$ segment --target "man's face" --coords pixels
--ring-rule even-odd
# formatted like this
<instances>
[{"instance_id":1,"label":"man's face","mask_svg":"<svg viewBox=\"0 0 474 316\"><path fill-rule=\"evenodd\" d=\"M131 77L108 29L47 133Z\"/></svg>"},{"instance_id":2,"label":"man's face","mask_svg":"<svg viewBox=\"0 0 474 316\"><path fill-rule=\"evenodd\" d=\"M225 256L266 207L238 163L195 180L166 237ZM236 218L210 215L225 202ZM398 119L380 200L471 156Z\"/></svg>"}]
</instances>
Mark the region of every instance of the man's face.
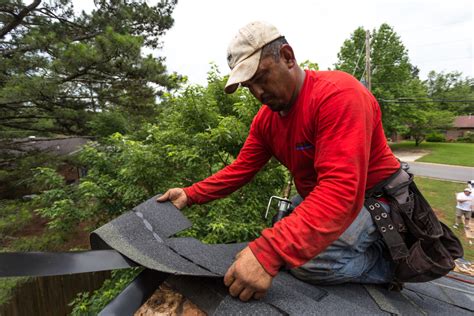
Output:
<instances>
[{"instance_id":1,"label":"man's face","mask_svg":"<svg viewBox=\"0 0 474 316\"><path fill-rule=\"evenodd\" d=\"M466 190L465 192L464 190L465 195L469 196L471 193L471 192Z\"/></svg>"},{"instance_id":2,"label":"man's face","mask_svg":"<svg viewBox=\"0 0 474 316\"><path fill-rule=\"evenodd\" d=\"M259 66L254 76L249 80L242 83L242 86L247 87L254 96L262 103L268 106L273 111L278 112L282 111L284 112L289 110L295 98L294 94L295 94L296 85L295 81L291 75L289 67L282 58L277 62L273 56L269 56L261 59Z\"/></svg>"}]
</instances>

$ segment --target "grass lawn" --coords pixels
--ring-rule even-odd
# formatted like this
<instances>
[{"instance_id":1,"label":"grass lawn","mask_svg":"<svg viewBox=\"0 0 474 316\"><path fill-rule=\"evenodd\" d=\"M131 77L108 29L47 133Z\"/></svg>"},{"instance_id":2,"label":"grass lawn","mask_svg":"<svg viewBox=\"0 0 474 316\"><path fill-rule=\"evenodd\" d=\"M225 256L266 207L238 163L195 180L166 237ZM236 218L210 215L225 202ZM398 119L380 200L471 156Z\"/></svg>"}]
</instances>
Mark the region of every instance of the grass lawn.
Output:
<instances>
[{"instance_id":1,"label":"grass lawn","mask_svg":"<svg viewBox=\"0 0 474 316\"><path fill-rule=\"evenodd\" d=\"M417 147L415 147L415 143L411 141L404 141L404 142L392 144L390 146L394 152L413 151L424 151L430 153L417 160L419 162L428 162L463 166L474 167L474 144L470 143L443 143L423 142Z\"/></svg>"},{"instance_id":2,"label":"grass lawn","mask_svg":"<svg viewBox=\"0 0 474 316\"><path fill-rule=\"evenodd\" d=\"M468 240L464 234L463 228L457 229L453 229L452 226L454 224L455 214L455 207L456 203L454 194L461 191L465 188L465 184L453 182L437 180L420 177L416 177L416 183L418 187L435 211L439 219L443 222L448 225L461 241L463 245L465 254L464 258L472 262L474 261L474 245L469 245Z\"/></svg>"}]
</instances>

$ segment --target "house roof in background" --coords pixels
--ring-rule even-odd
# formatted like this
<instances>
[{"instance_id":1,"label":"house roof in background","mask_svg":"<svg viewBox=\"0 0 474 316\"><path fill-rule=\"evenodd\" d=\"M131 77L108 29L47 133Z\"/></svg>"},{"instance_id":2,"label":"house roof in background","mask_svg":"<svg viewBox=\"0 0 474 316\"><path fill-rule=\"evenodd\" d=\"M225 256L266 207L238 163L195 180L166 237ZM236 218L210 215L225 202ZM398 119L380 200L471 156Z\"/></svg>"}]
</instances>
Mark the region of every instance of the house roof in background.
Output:
<instances>
[{"instance_id":1,"label":"house roof in background","mask_svg":"<svg viewBox=\"0 0 474 316\"><path fill-rule=\"evenodd\" d=\"M20 149L16 151L14 149L10 150L10 153L17 153L19 154L24 151L28 152L35 151L47 152L48 153L60 156L64 156L73 154L78 151L87 143L91 141L91 139L84 137L63 137L55 138L33 137L28 138L16 139L11 143L15 146Z\"/></svg>"},{"instance_id":2,"label":"house roof in background","mask_svg":"<svg viewBox=\"0 0 474 316\"><path fill-rule=\"evenodd\" d=\"M474 115L466 115L464 116L459 116L455 117L455 119L453 123L453 126L457 128L474 128Z\"/></svg>"}]
</instances>

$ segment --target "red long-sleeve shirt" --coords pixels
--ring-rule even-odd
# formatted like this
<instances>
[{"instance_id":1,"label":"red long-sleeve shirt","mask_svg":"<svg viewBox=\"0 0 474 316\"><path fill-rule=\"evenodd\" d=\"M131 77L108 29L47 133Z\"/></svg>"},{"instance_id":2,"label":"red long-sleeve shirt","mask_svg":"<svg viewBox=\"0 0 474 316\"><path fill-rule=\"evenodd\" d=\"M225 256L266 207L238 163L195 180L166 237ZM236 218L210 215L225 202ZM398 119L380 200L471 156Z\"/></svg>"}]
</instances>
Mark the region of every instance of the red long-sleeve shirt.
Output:
<instances>
[{"instance_id":1,"label":"red long-sleeve shirt","mask_svg":"<svg viewBox=\"0 0 474 316\"><path fill-rule=\"evenodd\" d=\"M248 182L268 161L272 155L288 168L294 177L297 192L305 199L293 212L271 228L264 229L261 236L249 244L253 253L268 273L275 276L282 265L291 268L300 266L321 252L341 235L353 221L362 207L365 191L392 174L399 168L399 163L388 146L383 131L379 105L367 89L352 76L340 71L307 71L303 86L294 104L286 116L273 112L266 106L262 107L253 120L248 137L236 160L230 165L208 178L184 189L190 204L207 202L228 195Z\"/></svg>"}]
</instances>

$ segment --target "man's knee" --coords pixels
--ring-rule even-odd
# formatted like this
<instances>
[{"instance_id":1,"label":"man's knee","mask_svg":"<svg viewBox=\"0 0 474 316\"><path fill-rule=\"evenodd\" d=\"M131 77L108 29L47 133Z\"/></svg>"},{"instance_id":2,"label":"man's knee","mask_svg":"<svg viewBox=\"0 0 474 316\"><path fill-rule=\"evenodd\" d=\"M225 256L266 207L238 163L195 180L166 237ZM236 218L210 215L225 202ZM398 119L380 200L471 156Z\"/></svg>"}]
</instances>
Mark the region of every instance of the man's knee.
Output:
<instances>
[{"instance_id":1,"label":"man's knee","mask_svg":"<svg viewBox=\"0 0 474 316\"><path fill-rule=\"evenodd\" d=\"M375 225L370 214L364 206L353 222L343 234L324 251L301 267L291 270L292 275L300 279L311 283L326 284L336 284L350 282L354 282L363 278L363 274L367 272L381 260L383 248L383 243L382 238ZM389 206L383 203L383 207L389 212Z\"/></svg>"},{"instance_id":2,"label":"man's knee","mask_svg":"<svg viewBox=\"0 0 474 316\"><path fill-rule=\"evenodd\" d=\"M291 270L290 272L297 278L308 283L324 285L331 285L345 283L372 283L377 284L390 282L393 275L393 264L388 260L383 257L383 246L379 245L383 242L379 241L370 246L366 252L357 254L356 256L333 262L327 261L328 258L319 256L300 267Z\"/></svg>"},{"instance_id":3,"label":"man's knee","mask_svg":"<svg viewBox=\"0 0 474 316\"><path fill-rule=\"evenodd\" d=\"M328 264L323 261L312 260L300 267L290 270L290 273L297 278L303 281L314 284L336 284L348 282L346 276L338 271L340 271L343 269L344 265L340 264L333 264L328 268Z\"/></svg>"}]
</instances>

